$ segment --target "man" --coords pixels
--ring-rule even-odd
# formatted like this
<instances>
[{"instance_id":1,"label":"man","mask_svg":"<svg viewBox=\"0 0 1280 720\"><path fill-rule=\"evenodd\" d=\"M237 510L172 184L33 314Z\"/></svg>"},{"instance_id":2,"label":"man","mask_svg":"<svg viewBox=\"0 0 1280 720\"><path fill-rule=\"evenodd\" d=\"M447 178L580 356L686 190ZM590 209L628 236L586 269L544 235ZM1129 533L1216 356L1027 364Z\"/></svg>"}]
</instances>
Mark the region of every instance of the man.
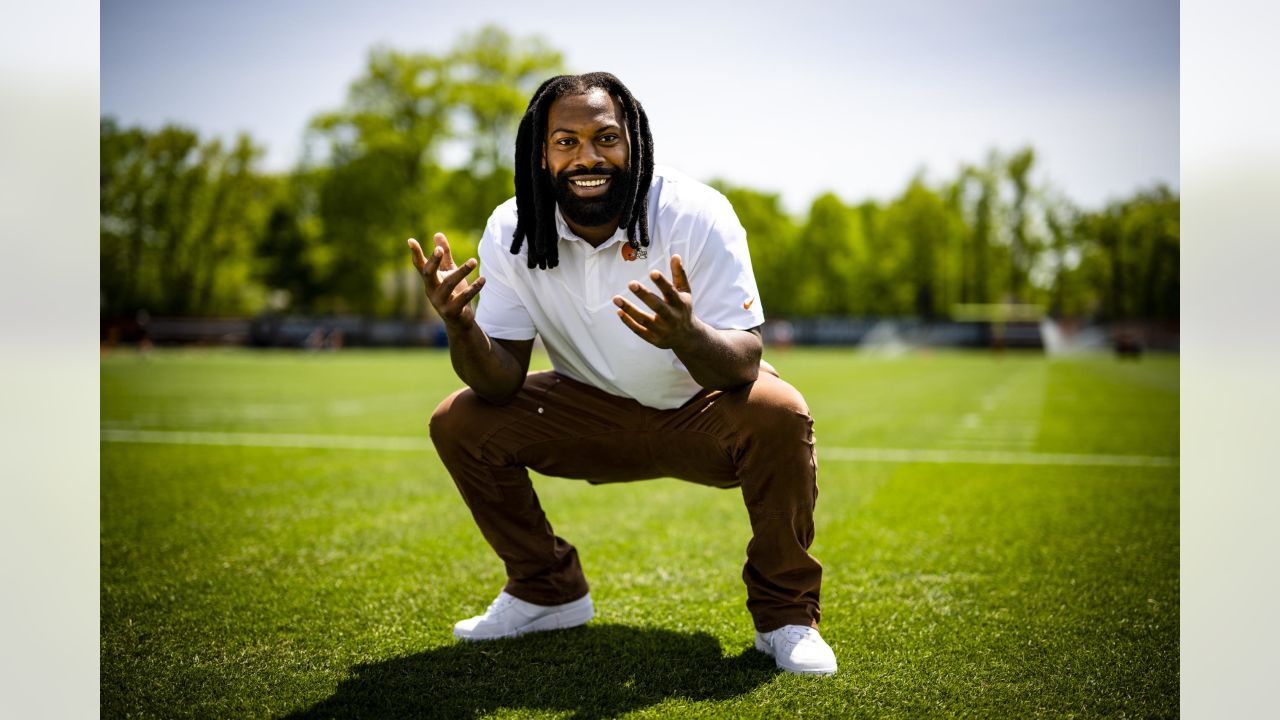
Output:
<instances>
[{"instance_id":1,"label":"man","mask_svg":"<svg viewBox=\"0 0 1280 720\"><path fill-rule=\"evenodd\" d=\"M821 565L809 554L817 489L811 417L801 395L761 361L763 317L743 230L726 198L709 187L653 163L653 144L645 111L619 80L606 72L548 79L535 93L519 127L516 150L516 196L494 210L478 248L485 276L468 282L475 258L456 266L444 235L437 234L429 257L414 239L407 241L431 302L446 325L453 367L467 386L444 400L431 419L431 437L487 541L505 563L508 583L484 614L456 623L453 635L463 640L483 640L586 624L595 613L575 547L555 535L541 509L526 470L598 483L670 476L720 488L741 487L753 531L743 575L756 631L755 645L788 672L834 674L836 657L818 633ZM527 373L534 336L542 337L555 371ZM469 303L484 290L477 309Z\"/></svg>"}]
</instances>

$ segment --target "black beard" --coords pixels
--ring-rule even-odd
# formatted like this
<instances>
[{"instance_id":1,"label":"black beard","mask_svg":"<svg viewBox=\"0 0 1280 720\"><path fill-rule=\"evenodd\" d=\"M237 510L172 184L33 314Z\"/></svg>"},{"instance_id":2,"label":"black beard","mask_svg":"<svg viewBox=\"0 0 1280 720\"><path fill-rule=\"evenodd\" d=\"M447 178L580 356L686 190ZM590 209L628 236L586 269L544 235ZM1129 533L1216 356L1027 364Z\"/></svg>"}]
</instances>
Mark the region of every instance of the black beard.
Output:
<instances>
[{"instance_id":1,"label":"black beard","mask_svg":"<svg viewBox=\"0 0 1280 720\"><path fill-rule=\"evenodd\" d=\"M562 213L567 219L582 227L598 227L619 220L628 200L626 193L631 181L629 169L611 170L598 169L589 171L582 170L570 172L566 171L552 177L552 185ZM593 198L580 198L574 194L570 184L571 178L584 175L609 176L609 187L604 195Z\"/></svg>"}]
</instances>

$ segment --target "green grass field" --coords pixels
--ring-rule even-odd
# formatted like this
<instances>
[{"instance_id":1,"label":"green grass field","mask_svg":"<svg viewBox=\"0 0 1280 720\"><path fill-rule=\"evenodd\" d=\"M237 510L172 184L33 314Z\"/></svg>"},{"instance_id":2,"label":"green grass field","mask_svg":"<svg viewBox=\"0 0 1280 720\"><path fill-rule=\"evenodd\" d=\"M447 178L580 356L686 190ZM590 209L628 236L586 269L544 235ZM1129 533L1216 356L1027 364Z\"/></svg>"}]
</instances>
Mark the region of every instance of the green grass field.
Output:
<instances>
[{"instance_id":1,"label":"green grass field","mask_svg":"<svg viewBox=\"0 0 1280 720\"><path fill-rule=\"evenodd\" d=\"M598 615L586 628L462 646L449 635L453 621L482 611L503 584L501 564L485 544L426 439L427 416L457 384L446 355L436 351L313 353L192 350L109 355L102 361L101 702L105 717L1022 717L1175 716L1179 706L1178 362L1176 357L1047 359L1041 356L940 353L880 359L846 350L770 352L767 357L806 395L816 420L820 485L814 553L825 565L822 630L841 663L836 677L814 678L783 674L754 649L740 573L750 526L739 494L669 480L602 486L547 477L534 481L556 530L579 546Z\"/></svg>"}]
</instances>

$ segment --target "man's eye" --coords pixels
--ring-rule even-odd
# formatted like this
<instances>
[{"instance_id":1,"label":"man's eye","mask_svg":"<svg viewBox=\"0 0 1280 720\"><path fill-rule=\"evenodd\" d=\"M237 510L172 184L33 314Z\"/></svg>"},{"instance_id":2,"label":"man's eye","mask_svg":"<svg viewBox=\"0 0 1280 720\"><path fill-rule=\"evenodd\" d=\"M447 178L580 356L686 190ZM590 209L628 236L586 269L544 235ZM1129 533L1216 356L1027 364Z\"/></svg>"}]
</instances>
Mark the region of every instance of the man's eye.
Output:
<instances>
[{"instance_id":1,"label":"man's eye","mask_svg":"<svg viewBox=\"0 0 1280 720\"><path fill-rule=\"evenodd\" d=\"M573 144L574 140L571 138L563 138L556 140L556 144L563 146L567 146Z\"/></svg>"},{"instance_id":2,"label":"man's eye","mask_svg":"<svg viewBox=\"0 0 1280 720\"><path fill-rule=\"evenodd\" d=\"M618 140L619 136L612 134L607 135L603 136L599 139L603 142L614 142Z\"/></svg>"}]
</instances>

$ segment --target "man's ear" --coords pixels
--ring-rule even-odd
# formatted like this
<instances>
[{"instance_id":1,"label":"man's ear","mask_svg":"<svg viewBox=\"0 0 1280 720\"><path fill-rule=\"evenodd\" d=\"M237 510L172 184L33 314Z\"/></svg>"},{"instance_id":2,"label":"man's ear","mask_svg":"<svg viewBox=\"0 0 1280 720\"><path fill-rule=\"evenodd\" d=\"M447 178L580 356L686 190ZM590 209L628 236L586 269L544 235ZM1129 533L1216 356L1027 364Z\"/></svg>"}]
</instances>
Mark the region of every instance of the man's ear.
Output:
<instances>
[{"instance_id":1,"label":"man's ear","mask_svg":"<svg viewBox=\"0 0 1280 720\"><path fill-rule=\"evenodd\" d=\"M547 168L546 155L546 147L544 142L541 154L541 168L545 170Z\"/></svg>"}]
</instances>

